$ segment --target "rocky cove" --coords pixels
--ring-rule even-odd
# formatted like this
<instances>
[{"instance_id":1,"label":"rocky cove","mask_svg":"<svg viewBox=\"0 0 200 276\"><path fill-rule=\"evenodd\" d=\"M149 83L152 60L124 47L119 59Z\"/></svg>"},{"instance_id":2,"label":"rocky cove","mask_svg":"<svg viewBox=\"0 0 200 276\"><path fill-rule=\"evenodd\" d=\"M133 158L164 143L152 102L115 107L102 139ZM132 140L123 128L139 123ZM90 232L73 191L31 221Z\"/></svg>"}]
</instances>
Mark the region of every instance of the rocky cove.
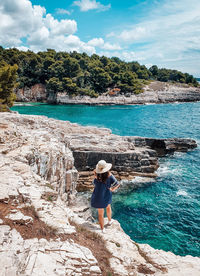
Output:
<instances>
[{"instance_id":1,"label":"rocky cove","mask_svg":"<svg viewBox=\"0 0 200 276\"><path fill-rule=\"evenodd\" d=\"M30 88L26 87L22 89L17 89L16 92L17 97L17 101L22 102L35 102L40 101L49 103L60 104L75 104L98 105L122 105L145 104L153 103L157 104L161 103L184 102L191 102L200 101L200 87L194 87L182 84L165 83L165 82L154 81L144 87L144 92L139 94L128 94L124 95L118 94L110 96L108 92L101 95L96 98L92 98L88 96L69 96L67 92L59 93L55 92L47 93L45 86L41 84L36 84Z\"/></svg>"},{"instance_id":2,"label":"rocky cove","mask_svg":"<svg viewBox=\"0 0 200 276\"><path fill-rule=\"evenodd\" d=\"M156 177L156 170L159 166L158 157L176 151L186 151L197 146L195 141L191 139L155 139L136 137L123 137L112 134L110 130L93 127L84 127L64 121L60 121L41 116L23 115L12 113L1 113L0 122L0 176L1 182L0 205L0 253L2 257L0 261L1 275L105 275L109 272L113 275L195 275L199 275L200 267L200 259L192 256L181 257L169 252L153 249L148 245L135 243L124 233L117 221L112 224L104 235L98 232L98 226L93 222L87 205L80 196L77 196L77 189L81 190L90 189L90 179L97 160L103 158L113 163L113 172L120 179L130 179L135 176ZM104 247L100 249L107 255L108 264L97 253L99 249L97 241L102 242ZM77 238L82 235L85 239L85 243ZM40 228L34 228L40 221ZM31 235L31 229L36 230ZM89 245L94 243L93 248Z\"/></svg>"}]
</instances>

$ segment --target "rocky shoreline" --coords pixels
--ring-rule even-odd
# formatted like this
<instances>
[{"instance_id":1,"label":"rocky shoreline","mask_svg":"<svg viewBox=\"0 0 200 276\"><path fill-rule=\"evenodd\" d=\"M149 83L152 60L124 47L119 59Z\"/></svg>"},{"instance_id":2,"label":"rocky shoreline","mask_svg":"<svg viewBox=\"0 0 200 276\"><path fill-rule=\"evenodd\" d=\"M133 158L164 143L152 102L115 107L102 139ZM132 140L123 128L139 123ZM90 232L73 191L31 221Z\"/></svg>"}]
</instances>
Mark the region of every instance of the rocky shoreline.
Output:
<instances>
[{"instance_id":1,"label":"rocky shoreline","mask_svg":"<svg viewBox=\"0 0 200 276\"><path fill-rule=\"evenodd\" d=\"M185 152L196 147L197 147L196 141L191 139L176 138L166 139L161 139L127 136L122 137L111 133L107 129L102 129L102 133L99 135L87 134L87 136L81 134L71 138L71 149L73 153L75 166L79 172L79 178L77 182L77 191L84 191L93 189L92 183L93 175L93 170L98 160L104 159L113 164L112 171L115 176L118 180L133 180L135 176L154 178L157 176L156 171L159 166L159 162L158 158L170 153L171 154L177 151Z\"/></svg>"},{"instance_id":2,"label":"rocky shoreline","mask_svg":"<svg viewBox=\"0 0 200 276\"><path fill-rule=\"evenodd\" d=\"M158 166L158 157L177 150L184 151L196 147L196 141L189 139L155 139L136 137L122 137L112 134L110 130L91 127L83 127L79 125L47 118L43 116L23 115L12 113L1 113L0 122L0 181L1 185L0 202L0 264L2 276L15 275L37 276L54 275L73 275L77 276L86 275L125 275L142 276L150 274L155 275L181 276L188 275L197 276L200 270L200 258L189 256L182 257L162 250L155 250L148 245L135 243L123 231L117 221L107 228L106 235L99 232L98 225L93 222L87 204L83 203L83 198L77 195L77 187L80 183L80 174L91 173L100 154L107 158L111 155L114 167L120 178L129 177L132 173L150 176L155 173ZM107 258L102 259L102 250ZM84 166L79 166L85 160ZM125 167L130 169L125 172Z\"/></svg>"},{"instance_id":3,"label":"rocky shoreline","mask_svg":"<svg viewBox=\"0 0 200 276\"><path fill-rule=\"evenodd\" d=\"M30 88L25 88L16 90L17 101L22 102L44 102L56 104L74 104L97 105L124 105L147 104L172 103L175 102L191 102L200 101L200 87L191 87L186 85L167 83L155 81L144 87L144 92L139 94L134 94L120 95L110 96L109 93L105 93L100 96L96 98L92 98L88 96L75 96L73 97L68 95L67 92L59 93L54 92L47 95L45 86L41 84L37 84Z\"/></svg>"}]
</instances>

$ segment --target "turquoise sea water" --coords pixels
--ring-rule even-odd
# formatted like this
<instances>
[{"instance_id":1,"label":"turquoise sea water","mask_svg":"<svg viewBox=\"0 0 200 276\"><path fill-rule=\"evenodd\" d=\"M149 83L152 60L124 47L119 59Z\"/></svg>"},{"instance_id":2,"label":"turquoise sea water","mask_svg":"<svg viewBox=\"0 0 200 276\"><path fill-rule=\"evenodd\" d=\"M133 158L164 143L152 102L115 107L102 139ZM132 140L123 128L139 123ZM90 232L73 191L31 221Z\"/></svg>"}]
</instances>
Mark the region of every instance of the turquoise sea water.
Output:
<instances>
[{"instance_id":1,"label":"turquoise sea water","mask_svg":"<svg viewBox=\"0 0 200 276\"><path fill-rule=\"evenodd\" d=\"M155 248L173 252L180 255L187 255L200 256L200 219L199 215L200 211L200 147L187 153L176 153L167 157L160 159L160 167L158 171L158 178L154 181L146 183L144 187L119 191L113 196L113 217L119 221L127 234L135 241L141 243L147 243ZM32 114L45 115L49 117L79 123L83 125L92 125L111 128L114 134L165 138L174 137L188 137L196 139L199 144L200 140L200 102L196 103L188 103L135 106L94 106L72 105L55 105L37 104L26 106L16 106L11 108L23 114ZM135 181L141 181L137 177Z\"/></svg>"}]
</instances>

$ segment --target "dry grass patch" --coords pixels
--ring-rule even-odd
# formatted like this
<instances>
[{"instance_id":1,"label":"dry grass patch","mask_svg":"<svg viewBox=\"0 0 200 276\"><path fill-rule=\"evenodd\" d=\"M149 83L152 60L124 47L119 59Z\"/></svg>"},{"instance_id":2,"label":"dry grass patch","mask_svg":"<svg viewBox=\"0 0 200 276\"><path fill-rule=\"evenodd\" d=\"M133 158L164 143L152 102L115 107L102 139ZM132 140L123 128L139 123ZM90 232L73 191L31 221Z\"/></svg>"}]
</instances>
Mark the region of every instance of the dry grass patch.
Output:
<instances>
[{"instance_id":1,"label":"dry grass patch","mask_svg":"<svg viewBox=\"0 0 200 276\"><path fill-rule=\"evenodd\" d=\"M73 240L77 243L90 249L93 254L97 260L103 276L119 276L119 274L116 274L113 270L110 265L109 259L112 258L112 255L108 250L105 245L105 243L99 234L91 231L84 227L73 222L70 222L70 224L76 227L76 233L70 235Z\"/></svg>"},{"instance_id":2,"label":"dry grass patch","mask_svg":"<svg viewBox=\"0 0 200 276\"><path fill-rule=\"evenodd\" d=\"M89 248L97 260L103 276L120 276L114 272L110 266L109 259L113 256L106 248L105 243L102 239L100 235L91 231L80 225L71 222L70 224L76 227L76 233L70 234L58 234L55 229L47 225L42 221L40 220L38 215L34 207L28 205L24 207L20 208L15 208L18 206L13 206L12 199L7 203L0 203L0 218L3 220L4 224L9 225L11 229L15 228L21 235L25 239L39 238L38 239L44 238L48 240L55 240L59 238L63 241L71 239L76 243L87 248ZM33 218L33 222L28 224L21 224L14 222L6 217L11 211L17 209L25 215Z\"/></svg>"},{"instance_id":3,"label":"dry grass patch","mask_svg":"<svg viewBox=\"0 0 200 276\"><path fill-rule=\"evenodd\" d=\"M12 201L10 199L9 203L0 203L0 218L3 220L4 224L8 225L12 228L11 229L15 228L21 235L24 239L29 239L36 238L41 239L39 238L44 238L48 240L57 238L56 229L53 228L47 225L39 219L39 217L34 207L28 205L24 207L20 208L15 208L17 207L12 205ZM15 222L5 217L13 210L17 210L23 213L24 215L29 216L33 218L33 222L26 225L21 223Z\"/></svg>"}]
</instances>

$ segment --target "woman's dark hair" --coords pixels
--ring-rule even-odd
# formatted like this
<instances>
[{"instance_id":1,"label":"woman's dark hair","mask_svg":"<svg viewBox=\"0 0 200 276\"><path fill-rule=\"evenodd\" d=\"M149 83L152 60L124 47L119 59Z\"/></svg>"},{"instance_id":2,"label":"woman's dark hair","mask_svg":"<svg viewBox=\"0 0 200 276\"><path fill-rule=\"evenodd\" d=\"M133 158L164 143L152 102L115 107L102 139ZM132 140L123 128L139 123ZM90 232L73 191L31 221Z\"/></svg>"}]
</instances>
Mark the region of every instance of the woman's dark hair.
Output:
<instances>
[{"instance_id":1,"label":"woman's dark hair","mask_svg":"<svg viewBox=\"0 0 200 276\"><path fill-rule=\"evenodd\" d=\"M109 175L109 171L101 174L99 174L97 172L97 180L101 182L105 183Z\"/></svg>"}]
</instances>

